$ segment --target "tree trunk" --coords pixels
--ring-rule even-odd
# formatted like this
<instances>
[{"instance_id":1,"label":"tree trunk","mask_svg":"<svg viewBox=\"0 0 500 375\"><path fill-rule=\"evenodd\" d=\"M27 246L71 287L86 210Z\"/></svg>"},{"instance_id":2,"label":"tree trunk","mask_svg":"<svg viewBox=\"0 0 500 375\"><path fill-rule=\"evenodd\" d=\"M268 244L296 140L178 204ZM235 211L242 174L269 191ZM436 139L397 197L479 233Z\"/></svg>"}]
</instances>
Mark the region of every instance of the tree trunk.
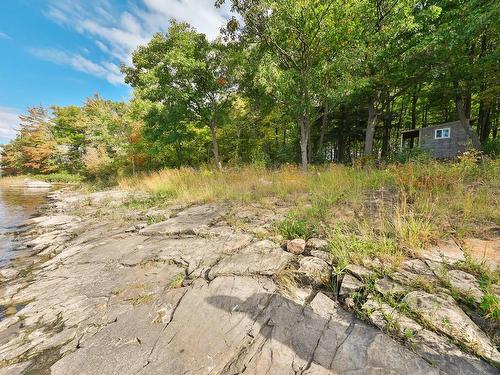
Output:
<instances>
[{"instance_id":1,"label":"tree trunk","mask_svg":"<svg viewBox=\"0 0 500 375\"><path fill-rule=\"evenodd\" d=\"M488 103L487 104L482 98L480 101L478 121L478 130L481 143L482 142L486 141L489 137L491 131L490 110Z\"/></svg>"},{"instance_id":2,"label":"tree trunk","mask_svg":"<svg viewBox=\"0 0 500 375\"><path fill-rule=\"evenodd\" d=\"M218 144L216 134L217 130L217 126L213 120L210 125L211 135L213 147L213 151L215 163L218 170L222 172L222 165L220 161Z\"/></svg>"},{"instance_id":3,"label":"tree trunk","mask_svg":"<svg viewBox=\"0 0 500 375\"><path fill-rule=\"evenodd\" d=\"M300 128L300 143L301 157L302 168L305 172L308 167L308 149L309 131L310 129L308 117L303 114L300 114L298 120Z\"/></svg>"},{"instance_id":4,"label":"tree trunk","mask_svg":"<svg viewBox=\"0 0 500 375\"><path fill-rule=\"evenodd\" d=\"M472 141L473 147L479 150L481 147L478 136L472 129L470 125L470 121L466 115L466 110L465 106L464 99L458 92L458 82L455 82L454 84L456 92L456 96L455 101L457 113L459 117L461 124L465 131L467 135Z\"/></svg>"},{"instance_id":5,"label":"tree trunk","mask_svg":"<svg viewBox=\"0 0 500 375\"><path fill-rule=\"evenodd\" d=\"M324 111L321 124L319 141L318 144L318 148L317 152L322 161L324 158L324 154L323 150L324 146L324 139L328 117L328 106L326 103L324 106Z\"/></svg>"},{"instance_id":6,"label":"tree trunk","mask_svg":"<svg viewBox=\"0 0 500 375\"><path fill-rule=\"evenodd\" d=\"M365 140L364 151L365 156L371 155L373 151L373 145L375 132L375 128L377 120L376 101L379 95L378 93L376 96L371 98L369 102L368 111L368 119L367 123Z\"/></svg>"},{"instance_id":7,"label":"tree trunk","mask_svg":"<svg viewBox=\"0 0 500 375\"><path fill-rule=\"evenodd\" d=\"M392 112L390 99L387 99L384 117L384 131L382 147L382 157L387 157L389 153L390 136L390 132L392 125Z\"/></svg>"}]
</instances>

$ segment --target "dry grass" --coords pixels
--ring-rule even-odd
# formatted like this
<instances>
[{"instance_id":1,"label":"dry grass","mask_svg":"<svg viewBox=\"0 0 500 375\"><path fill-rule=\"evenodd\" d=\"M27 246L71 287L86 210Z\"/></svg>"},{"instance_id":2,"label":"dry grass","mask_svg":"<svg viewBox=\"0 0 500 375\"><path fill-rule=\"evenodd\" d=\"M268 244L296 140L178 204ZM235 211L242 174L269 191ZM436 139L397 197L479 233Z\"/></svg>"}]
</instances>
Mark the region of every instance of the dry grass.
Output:
<instances>
[{"instance_id":1,"label":"dry grass","mask_svg":"<svg viewBox=\"0 0 500 375\"><path fill-rule=\"evenodd\" d=\"M399 251L414 252L436 239L450 236L481 235L484 228L500 225L499 195L500 189L500 162L496 160L486 160L476 164L475 160L464 159L455 163L442 163L434 161L412 162L401 165L391 165L385 168L359 168L335 165L319 168L313 168L306 174L298 168L290 166L274 170L251 167L227 170L223 172L185 168L174 170L164 170L140 177L123 179L119 184L121 188L144 191L154 194L154 204L161 202L208 202L224 200L250 202L271 198L283 200L296 207L278 228L287 238L300 237L307 238L318 235L338 237L340 232L344 244L349 239L366 253L384 250L388 254L397 255ZM367 206L367 197L380 195L380 191L384 192L383 199L376 199ZM346 219L341 212L352 211L353 216Z\"/></svg>"},{"instance_id":2,"label":"dry grass","mask_svg":"<svg viewBox=\"0 0 500 375\"><path fill-rule=\"evenodd\" d=\"M0 186L4 186L18 185L23 183L24 177L18 176L2 176L4 177L0 177Z\"/></svg>"}]
</instances>

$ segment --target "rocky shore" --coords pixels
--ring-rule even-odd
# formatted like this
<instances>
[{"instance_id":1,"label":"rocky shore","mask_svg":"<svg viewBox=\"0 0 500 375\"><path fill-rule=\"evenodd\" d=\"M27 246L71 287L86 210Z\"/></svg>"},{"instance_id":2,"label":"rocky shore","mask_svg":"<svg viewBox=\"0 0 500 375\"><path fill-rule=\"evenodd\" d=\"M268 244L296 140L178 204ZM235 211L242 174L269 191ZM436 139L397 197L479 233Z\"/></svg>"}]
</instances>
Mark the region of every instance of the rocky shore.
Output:
<instances>
[{"instance_id":1,"label":"rocky shore","mask_svg":"<svg viewBox=\"0 0 500 375\"><path fill-rule=\"evenodd\" d=\"M166 208L142 209L132 205L137 198L119 190L89 194L61 191L53 193L43 216L31 219L21 237L28 249L0 272L0 375L31 374L299 374L497 374L500 357L498 350L498 324L477 314L474 309L485 297L478 279L459 266L466 260L461 247L453 243L445 243L422 252L418 258L406 258L397 270L386 272L377 259L336 272L325 239L286 242L271 230L289 208L272 200L258 204L231 204L173 205ZM484 245L497 250L498 240ZM496 268L492 260L487 267Z\"/></svg>"}]
</instances>

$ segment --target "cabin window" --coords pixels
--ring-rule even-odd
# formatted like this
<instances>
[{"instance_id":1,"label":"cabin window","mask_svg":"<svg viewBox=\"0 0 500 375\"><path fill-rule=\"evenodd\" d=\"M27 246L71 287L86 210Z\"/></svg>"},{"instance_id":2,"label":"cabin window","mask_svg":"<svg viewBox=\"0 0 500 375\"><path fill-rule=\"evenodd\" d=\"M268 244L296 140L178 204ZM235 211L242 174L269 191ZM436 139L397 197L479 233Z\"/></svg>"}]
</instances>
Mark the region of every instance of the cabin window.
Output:
<instances>
[{"instance_id":1,"label":"cabin window","mask_svg":"<svg viewBox=\"0 0 500 375\"><path fill-rule=\"evenodd\" d=\"M443 128L441 129L436 129L435 132L435 139L443 139L450 138L450 128Z\"/></svg>"}]
</instances>

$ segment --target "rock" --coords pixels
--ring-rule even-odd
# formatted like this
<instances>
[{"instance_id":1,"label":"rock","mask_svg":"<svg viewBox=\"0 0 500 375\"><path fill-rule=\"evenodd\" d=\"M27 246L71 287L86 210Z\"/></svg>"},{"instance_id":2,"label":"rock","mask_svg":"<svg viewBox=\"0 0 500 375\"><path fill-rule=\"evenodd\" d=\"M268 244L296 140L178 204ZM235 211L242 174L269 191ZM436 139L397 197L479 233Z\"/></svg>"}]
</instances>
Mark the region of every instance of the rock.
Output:
<instances>
[{"instance_id":1,"label":"rock","mask_svg":"<svg viewBox=\"0 0 500 375\"><path fill-rule=\"evenodd\" d=\"M500 241L498 238L491 240L485 240L474 238L468 238L464 240L464 246L473 258L487 266L490 270L495 271L500 263Z\"/></svg>"},{"instance_id":2,"label":"rock","mask_svg":"<svg viewBox=\"0 0 500 375\"><path fill-rule=\"evenodd\" d=\"M441 370L443 374L477 374L490 375L496 374L496 370L483 361L469 354L463 352L446 337L442 337L433 332L426 329L416 322L385 303L377 301L369 297L366 303L362 307L368 316L370 321L381 330L388 331L410 343L413 350L428 361Z\"/></svg>"},{"instance_id":3,"label":"rock","mask_svg":"<svg viewBox=\"0 0 500 375\"><path fill-rule=\"evenodd\" d=\"M479 284L473 275L460 270L452 270L447 273L447 278L452 287L461 293L465 295L471 296L475 302L479 304L484 296L484 294L480 288Z\"/></svg>"},{"instance_id":4,"label":"rock","mask_svg":"<svg viewBox=\"0 0 500 375\"><path fill-rule=\"evenodd\" d=\"M339 295L343 297L347 297L360 290L363 288L364 284L356 278L352 276L349 274L345 274L342 280L340 287Z\"/></svg>"},{"instance_id":5,"label":"rock","mask_svg":"<svg viewBox=\"0 0 500 375\"><path fill-rule=\"evenodd\" d=\"M438 244L434 246L422 251L420 255L424 259L432 261L445 263L453 265L458 262L465 261L465 257L462 250L455 242L450 240L451 241L439 241Z\"/></svg>"},{"instance_id":6,"label":"rock","mask_svg":"<svg viewBox=\"0 0 500 375\"><path fill-rule=\"evenodd\" d=\"M9 268L0 269L0 279L5 280L14 279L19 273L19 271L14 268L11 267Z\"/></svg>"},{"instance_id":7,"label":"rock","mask_svg":"<svg viewBox=\"0 0 500 375\"><path fill-rule=\"evenodd\" d=\"M177 215L165 221L151 225L139 231L139 233L147 236L158 235L195 235L199 232L204 230L214 223L217 219L221 217L223 213L222 207L212 204L206 204L208 205L194 206L182 211Z\"/></svg>"},{"instance_id":8,"label":"rock","mask_svg":"<svg viewBox=\"0 0 500 375\"><path fill-rule=\"evenodd\" d=\"M293 255L283 251L277 244L268 240L264 240L252 244L231 255L229 255L220 260L215 266L210 269L208 277L211 280L218 276L229 275L264 275L271 276L275 274L287 264Z\"/></svg>"},{"instance_id":9,"label":"rock","mask_svg":"<svg viewBox=\"0 0 500 375\"><path fill-rule=\"evenodd\" d=\"M44 181L36 180L25 179L23 183L26 188L35 189L47 189L52 187L52 184Z\"/></svg>"},{"instance_id":10,"label":"rock","mask_svg":"<svg viewBox=\"0 0 500 375\"><path fill-rule=\"evenodd\" d=\"M324 251L328 249L328 245L329 245L328 241L318 238L311 238L307 240L306 244L306 248L308 251L319 250Z\"/></svg>"},{"instance_id":11,"label":"rock","mask_svg":"<svg viewBox=\"0 0 500 375\"><path fill-rule=\"evenodd\" d=\"M384 277L384 278L376 280L375 285L375 290L383 295L394 294L401 294L405 293L407 289L402 285L386 277Z\"/></svg>"},{"instance_id":12,"label":"rock","mask_svg":"<svg viewBox=\"0 0 500 375\"><path fill-rule=\"evenodd\" d=\"M362 266L354 264L350 264L344 269L348 272L360 280L364 281L376 273Z\"/></svg>"},{"instance_id":13,"label":"rock","mask_svg":"<svg viewBox=\"0 0 500 375\"><path fill-rule=\"evenodd\" d=\"M28 222L28 224L35 224L42 228L62 226L68 225L80 222L82 220L75 216L68 215L62 214L57 215L43 216L31 219Z\"/></svg>"},{"instance_id":14,"label":"rock","mask_svg":"<svg viewBox=\"0 0 500 375\"><path fill-rule=\"evenodd\" d=\"M495 347L485 333L481 331L473 321L463 312L452 297L444 295L434 295L421 291L415 291L408 294L405 299L409 306L414 311L419 314L422 319L436 330L454 338L475 352L486 358L495 362L500 362L500 355Z\"/></svg>"},{"instance_id":15,"label":"rock","mask_svg":"<svg viewBox=\"0 0 500 375\"><path fill-rule=\"evenodd\" d=\"M332 254L324 251L318 250L312 250L310 253L311 256L321 259L330 265L332 265Z\"/></svg>"},{"instance_id":16,"label":"rock","mask_svg":"<svg viewBox=\"0 0 500 375\"><path fill-rule=\"evenodd\" d=\"M403 270L411 273L424 276L432 277L435 275L434 274L427 264L423 261L419 259L406 259L406 260L402 262L402 266Z\"/></svg>"},{"instance_id":17,"label":"rock","mask_svg":"<svg viewBox=\"0 0 500 375\"><path fill-rule=\"evenodd\" d=\"M286 245L287 251L293 254L298 255L302 254L305 250L306 243L304 239L293 239L295 240L291 240L287 241Z\"/></svg>"},{"instance_id":18,"label":"rock","mask_svg":"<svg viewBox=\"0 0 500 375\"><path fill-rule=\"evenodd\" d=\"M323 260L318 258L312 257L304 257L300 259L298 273L300 274L309 282L316 285L323 285L329 283L331 276L331 269L329 265Z\"/></svg>"}]
</instances>

